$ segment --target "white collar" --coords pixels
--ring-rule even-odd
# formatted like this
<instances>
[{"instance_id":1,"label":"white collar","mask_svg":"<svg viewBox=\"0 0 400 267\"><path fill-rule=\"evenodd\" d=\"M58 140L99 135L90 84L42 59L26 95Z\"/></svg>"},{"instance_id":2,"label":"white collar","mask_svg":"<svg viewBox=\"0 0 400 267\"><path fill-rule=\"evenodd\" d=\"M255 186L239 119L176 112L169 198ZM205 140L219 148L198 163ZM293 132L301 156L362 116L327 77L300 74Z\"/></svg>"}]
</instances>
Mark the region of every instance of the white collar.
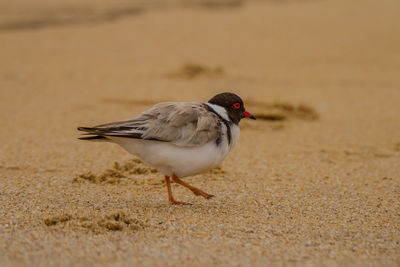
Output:
<instances>
[{"instance_id":1,"label":"white collar","mask_svg":"<svg viewBox=\"0 0 400 267\"><path fill-rule=\"evenodd\" d=\"M209 103L204 103L207 105L212 109L220 116L224 119L228 121L232 121L230 120L225 108L218 105L213 104Z\"/></svg>"}]
</instances>

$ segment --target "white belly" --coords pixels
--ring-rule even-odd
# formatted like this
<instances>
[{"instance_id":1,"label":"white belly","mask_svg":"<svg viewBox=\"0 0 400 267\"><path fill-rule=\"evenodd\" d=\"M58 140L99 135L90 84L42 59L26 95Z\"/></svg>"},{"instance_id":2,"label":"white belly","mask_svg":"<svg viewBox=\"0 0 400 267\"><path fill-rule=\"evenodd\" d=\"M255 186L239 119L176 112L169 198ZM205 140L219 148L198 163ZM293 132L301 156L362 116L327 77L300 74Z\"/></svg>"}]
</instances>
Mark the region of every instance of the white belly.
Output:
<instances>
[{"instance_id":1,"label":"white belly","mask_svg":"<svg viewBox=\"0 0 400 267\"><path fill-rule=\"evenodd\" d=\"M142 161L155 168L162 173L169 176L173 173L180 177L184 177L206 172L214 168L219 165L236 143L239 137L239 127L235 125L231 127L232 129L232 140L230 146L226 138L217 146L215 140L198 147L180 147L171 143L158 141L135 139L131 138L109 137L115 142L132 154L138 156Z\"/></svg>"}]
</instances>

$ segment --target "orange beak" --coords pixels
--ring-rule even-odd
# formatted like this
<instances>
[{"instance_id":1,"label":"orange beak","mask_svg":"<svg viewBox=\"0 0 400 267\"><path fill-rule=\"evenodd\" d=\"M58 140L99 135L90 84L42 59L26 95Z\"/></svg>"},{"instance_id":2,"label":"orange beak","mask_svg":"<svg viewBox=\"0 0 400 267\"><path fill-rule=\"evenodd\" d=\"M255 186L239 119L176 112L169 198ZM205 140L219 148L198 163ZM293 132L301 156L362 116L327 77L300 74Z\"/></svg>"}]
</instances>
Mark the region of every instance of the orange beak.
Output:
<instances>
[{"instance_id":1,"label":"orange beak","mask_svg":"<svg viewBox=\"0 0 400 267\"><path fill-rule=\"evenodd\" d=\"M245 111L244 114L244 116L251 119L256 120L256 117L252 115L252 114L247 111Z\"/></svg>"}]
</instances>

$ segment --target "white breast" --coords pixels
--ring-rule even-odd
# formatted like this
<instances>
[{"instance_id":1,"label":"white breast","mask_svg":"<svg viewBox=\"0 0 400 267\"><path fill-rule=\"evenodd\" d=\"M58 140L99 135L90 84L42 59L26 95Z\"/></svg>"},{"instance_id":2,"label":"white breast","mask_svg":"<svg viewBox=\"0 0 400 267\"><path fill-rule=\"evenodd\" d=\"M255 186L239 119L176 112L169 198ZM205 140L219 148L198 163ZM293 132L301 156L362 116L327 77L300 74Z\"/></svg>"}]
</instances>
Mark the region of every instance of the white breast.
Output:
<instances>
[{"instance_id":1,"label":"white breast","mask_svg":"<svg viewBox=\"0 0 400 267\"><path fill-rule=\"evenodd\" d=\"M222 123L224 136L222 137L222 141L218 146L214 140L199 147L182 147L166 142L128 138L109 137L115 142L132 154L137 156L146 163L152 166L165 175L172 175L174 172L178 177L182 177L194 175L205 172L218 166L221 162L235 145L237 143L240 133L239 127L236 125L231 125L231 144L228 144L228 140L226 134L226 126Z\"/></svg>"},{"instance_id":2,"label":"white breast","mask_svg":"<svg viewBox=\"0 0 400 267\"><path fill-rule=\"evenodd\" d=\"M230 150L236 145L240 135L240 129L238 125L234 124L232 124L230 128L231 128L231 135L232 139L231 141Z\"/></svg>"}]
</instances>

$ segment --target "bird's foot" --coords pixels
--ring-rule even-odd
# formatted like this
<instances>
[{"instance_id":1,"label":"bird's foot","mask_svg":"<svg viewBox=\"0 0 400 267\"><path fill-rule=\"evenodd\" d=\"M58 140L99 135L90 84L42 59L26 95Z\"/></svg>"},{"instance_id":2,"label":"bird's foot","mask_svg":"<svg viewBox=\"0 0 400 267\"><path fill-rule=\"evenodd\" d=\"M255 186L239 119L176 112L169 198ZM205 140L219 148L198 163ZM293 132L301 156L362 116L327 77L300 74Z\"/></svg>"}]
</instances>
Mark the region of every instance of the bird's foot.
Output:
<instances>
[{"instance_id":1,"label":"bird's foot","mask_svg":"<svg viewBox=\"0 0 400 267\"><path fill-rule=\"evenodd\" d=\"M197 196L201 196L205 198L205 199L209 199L213 197L215 195L213 195L206 193L205 192L201 190L196 188L197 189L193 190L193 193Z\"/></svg>"}]
</instances>

